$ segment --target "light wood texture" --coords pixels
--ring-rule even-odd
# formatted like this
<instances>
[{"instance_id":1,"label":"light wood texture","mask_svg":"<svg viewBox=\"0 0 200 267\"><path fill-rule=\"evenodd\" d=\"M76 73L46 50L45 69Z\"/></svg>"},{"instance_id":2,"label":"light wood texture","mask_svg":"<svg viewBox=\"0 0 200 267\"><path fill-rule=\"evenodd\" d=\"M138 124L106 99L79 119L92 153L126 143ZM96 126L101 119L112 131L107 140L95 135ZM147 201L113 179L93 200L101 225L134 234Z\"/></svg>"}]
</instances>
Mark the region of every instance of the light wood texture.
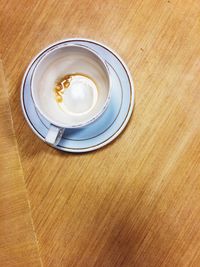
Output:
<instances>
[{"instance_id":1,"label":"light wood texture","mask_svg":"<svg viewBox=\"0 0 200 267\"><path fill-rule=\"evenodd\" d=\"M1 52L9 85L9 96L18 145L31 205L33 220L38 240L43 266L59 266L115 267L200 266L200 125L200 0L145 0L109 0L79 1L71 0L25 1L3 0L0 4L1 11L0 24ZM65 154L52 149L39 140L30 130L21 113L19 96L21 79L30 59L49 43L68 37L87 37L103 42L118 52L123 58L129 67L135 82L136 99L134 113L125 131L115 142L96 152L81 155Z\"/></svg>"},{"instance_id":2,"label":"light wood texture","mask_svg":"<svg viewBox=\"0 0 200 267\"><path fill-rule=\"evenodd\" d=\"M1 59L0 62L0 142L1 146L0 153L0 266L32 266L37 267L41 266L36 238L33 227L29 204L21 165L18 152L16 140L13 129L9 105L7 89Z\"/></svg>"}]
</instances>

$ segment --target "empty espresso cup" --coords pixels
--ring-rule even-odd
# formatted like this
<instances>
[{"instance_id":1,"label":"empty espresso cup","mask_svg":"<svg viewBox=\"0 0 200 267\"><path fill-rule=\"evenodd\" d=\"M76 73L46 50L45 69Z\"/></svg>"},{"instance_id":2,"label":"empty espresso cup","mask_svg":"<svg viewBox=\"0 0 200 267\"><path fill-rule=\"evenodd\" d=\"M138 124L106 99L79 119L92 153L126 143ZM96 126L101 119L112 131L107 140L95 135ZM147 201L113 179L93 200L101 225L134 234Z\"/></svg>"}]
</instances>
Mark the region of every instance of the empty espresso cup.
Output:
<instances>
[{"instance_id":1,"label":"empty espresso cup","mask_svg":"<svg viewBox=\"0 0 200 267\"><path fill-rule=\"evenodd\" d=\"M34 104L40 114L46 118L51 123L49 130L45 139L47 143L54 145L58 144L66 128L78 128L83 127L97 120L103 113L108 105L110 98L110 82L109 71L106 62L94 51L82 45L74 45L59 45L47 51L35 67L31 81L31 92Z\"/></svg>"}]
</instances>

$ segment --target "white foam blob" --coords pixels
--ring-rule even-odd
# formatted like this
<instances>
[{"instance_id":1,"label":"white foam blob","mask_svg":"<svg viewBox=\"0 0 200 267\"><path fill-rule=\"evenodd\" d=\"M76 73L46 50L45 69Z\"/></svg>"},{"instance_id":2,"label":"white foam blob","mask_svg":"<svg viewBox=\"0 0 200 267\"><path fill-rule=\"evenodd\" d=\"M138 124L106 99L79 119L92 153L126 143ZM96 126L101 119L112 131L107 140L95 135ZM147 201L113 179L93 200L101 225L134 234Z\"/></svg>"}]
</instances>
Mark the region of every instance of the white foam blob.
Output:
<instances>
[{"instance_id":1,"label":"white foam blob","mask_svg":"<svg viewBox=\"0 0 200 267\"><path fill-rule=\"evenodd\" d=\"M97 101L98 95L98 93L96 85L89 77L78 75L71 77L70 83L69 87L64 90L63 97L63 101L59 103L58 103L62 110L66 113L75 115L79 115L79 116L87 113L91 111L95 105Z\"/></svg>"}]
</instances>

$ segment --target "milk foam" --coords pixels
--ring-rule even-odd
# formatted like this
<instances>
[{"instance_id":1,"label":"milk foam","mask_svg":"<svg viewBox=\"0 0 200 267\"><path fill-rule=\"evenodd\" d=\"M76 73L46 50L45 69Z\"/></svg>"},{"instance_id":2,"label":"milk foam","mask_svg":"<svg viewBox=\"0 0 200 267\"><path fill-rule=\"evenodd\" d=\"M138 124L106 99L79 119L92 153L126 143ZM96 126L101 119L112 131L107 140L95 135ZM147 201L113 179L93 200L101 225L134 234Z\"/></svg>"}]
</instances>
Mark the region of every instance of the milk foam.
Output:
<instances>
[{"instance_id":1,"label":"milk foam","mask_svg":"<svg viewBox=\"0 0 200 267\"><path fill-rule=\"evenodd\" d=\"M64 91L62 95L62 101L57 103L62 110L64 112L68 114L75 115L82 115L90 112L94 107L97 101L98 96L98 92L96 84L88 77L80 75L76 75L71 77L70 83L69 87L64 89Z\"/></svg>"}]
</instances>

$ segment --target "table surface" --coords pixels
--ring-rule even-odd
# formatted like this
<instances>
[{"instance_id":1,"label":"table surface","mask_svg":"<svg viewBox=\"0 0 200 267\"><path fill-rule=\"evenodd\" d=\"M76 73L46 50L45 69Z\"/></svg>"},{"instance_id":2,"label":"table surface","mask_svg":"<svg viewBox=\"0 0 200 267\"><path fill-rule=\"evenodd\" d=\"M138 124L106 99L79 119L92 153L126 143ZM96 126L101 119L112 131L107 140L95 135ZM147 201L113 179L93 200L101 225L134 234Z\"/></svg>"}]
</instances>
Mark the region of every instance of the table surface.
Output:
<instances>
[{"instance_id":1,"label":"table surface","mask_svg":"<svg viewBox=\"0 0 200 267\"><path fill-rule=\"evenodd\" d=\"M70 0L27 1L4 0L0 1L0 27L1 93L0 100L1 122L0 139L2 148L0 155L1 172L0 183L0 259L2 266L54 266L123 267L188 266L200 266L200 83L200 7L199 0L114 0L84 0L80 1ZM116 51L128 65L135 84L135 105L133 115L125 131L111 144L97 151L85 154L73 154L60 152L51 148L37 138L26 123L20 107L20 84L26 68L32 57L52 42L71 37L89 38L102 42Z\"/></svg>"}]
</instances>

